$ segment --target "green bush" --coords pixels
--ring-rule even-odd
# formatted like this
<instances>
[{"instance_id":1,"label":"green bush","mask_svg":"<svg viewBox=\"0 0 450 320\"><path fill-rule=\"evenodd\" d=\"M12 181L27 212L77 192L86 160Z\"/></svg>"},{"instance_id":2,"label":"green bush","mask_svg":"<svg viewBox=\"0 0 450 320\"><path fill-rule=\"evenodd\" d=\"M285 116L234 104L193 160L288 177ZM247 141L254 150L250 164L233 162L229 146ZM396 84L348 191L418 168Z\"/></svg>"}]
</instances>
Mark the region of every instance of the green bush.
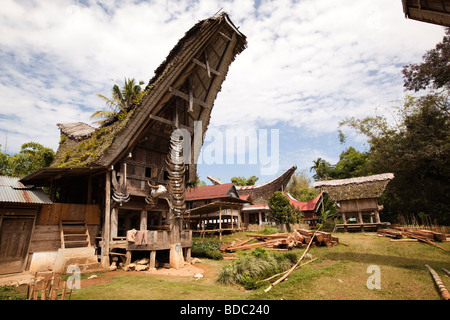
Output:
<instances>
[{"instance_id":1,"label":"green bush","mask_svg":"<svg viewBox=\"0 0 450 320\"><path fill-rule=\"evenodd\" d=\"M266 235L275 234L279 232L279 230L274 226L270 226L268 225L266 226L258 232L258 233Z\"/></svg>"},{"instance_id":2,"label":"green bush","mask_svg":"<svg viewBox=\"0 0 450 320\"><path fill-rule=\"evenodd\" d=\"M193 240L192 245L191 252L191 256L194 257L203 258L207 258L216 260L220 260L224 258L223 257L222 253L218 251L220 247L221 243L221 242L216 241L212 240Z\"/></svg>"},{"instance_id":3,"label":"green bush","mask_svg":"<svg viewBox=\"0 0 450 320\"><path fill-rule=\"evenodd\" d=\"M19 292L17 288L18 287L6 285L8 286L0 286L0 300L23 300L27 297L23 294L19 293Z\"/></svg>"}]
</instances>

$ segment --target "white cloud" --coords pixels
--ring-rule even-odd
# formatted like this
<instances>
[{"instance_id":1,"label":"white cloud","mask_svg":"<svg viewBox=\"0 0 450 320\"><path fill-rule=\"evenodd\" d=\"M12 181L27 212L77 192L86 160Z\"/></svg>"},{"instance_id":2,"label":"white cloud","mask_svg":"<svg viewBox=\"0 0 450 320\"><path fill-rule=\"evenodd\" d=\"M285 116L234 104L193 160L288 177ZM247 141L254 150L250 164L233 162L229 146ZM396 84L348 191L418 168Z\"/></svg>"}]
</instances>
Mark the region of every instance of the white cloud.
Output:
<instances>
[{"instance_id":1,"label":"white cloud","mask_svg":"<svg viewBox=\"0 0 450 320\"><path fill-rule=\"evenodd\" d=\"M4 144L3 132L7 131L9 151L16 152L22 143L33 140L56 149L59 138L56 122L89 121L89 116L95 110L103 107L103 102L95 96L96 92L109 93L113 84L122 81L124 77L132 77L147 82L175 44L193 24L216 13L220 8L229 13L231 19L248 38L248 47L233 63L216 101L211 120L215 127L242 127L245 118L245 128L261 128L289 126L305 137L314 137L335 132L338 121L348 116L363 116L372 112L375 105L389 106L391 100L402 99L403 93L401 71L401 65L419 61L424 53L442 39L444 28L405 19L400 1L382 0L341 1L333 2L322 0L290 1L261 0L259 6L252 0L200 1L177 0L129 1L23 1L3 0L0 20L0 144ZM315 146L311 155L323 154Z\"/></svg>"}]
</instances>

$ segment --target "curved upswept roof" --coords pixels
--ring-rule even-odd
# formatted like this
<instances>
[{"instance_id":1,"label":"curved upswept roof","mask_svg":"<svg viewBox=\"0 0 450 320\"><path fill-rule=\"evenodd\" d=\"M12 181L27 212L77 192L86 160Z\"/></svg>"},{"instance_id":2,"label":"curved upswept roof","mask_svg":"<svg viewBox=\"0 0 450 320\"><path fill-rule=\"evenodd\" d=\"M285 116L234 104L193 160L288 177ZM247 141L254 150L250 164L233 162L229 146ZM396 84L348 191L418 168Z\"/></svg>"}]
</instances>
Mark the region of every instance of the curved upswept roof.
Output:
<instances>
[{"instance_id":1,"label":"curved upswept roof","mask_svg":"<svg viewBox=\"0 0 450 320\"><path fill-rule=\"evenodd\" d=\"M285 189L291 177L294 173L298 166L294 165L279 176L267 182L260 184L252 186L236 186L237 191L239 195L251 195L254 204L266 204L268 199L273 193L277 191L281 191ZM215 184L225 184L224 182L211 176L206 177Z\"/></svg>"},{"instance_id":2,"label":"curved upswept roof","mask_svg":"<svg viewBox=\"0 0 450 320\"><path fill-rule=\"evenodd\" d=\"M181 99L180 112L189 112L190 117L184 116L179 119L193 119L186 123L179 122L182 128L194 129L193 121L202 121L202 135L204 136L208 126L212 109L217 95L220 91L231 64L234 60L247 46L247 39L233 24L226 13L222 12L211 17L197 22L177 43L157 69L146 87L146 92L140 102L123 117L96 129L92 132L88 125L79 123L69 124L59 124L63 135L52 167L78 167L101 166L107 168L115 164L128 154L133 148L145 135L145 131L160 123L171 125L175 122L173 114L176 99ZM80 128L88 134L78 135Z\"/></svg>"}]
</instances>

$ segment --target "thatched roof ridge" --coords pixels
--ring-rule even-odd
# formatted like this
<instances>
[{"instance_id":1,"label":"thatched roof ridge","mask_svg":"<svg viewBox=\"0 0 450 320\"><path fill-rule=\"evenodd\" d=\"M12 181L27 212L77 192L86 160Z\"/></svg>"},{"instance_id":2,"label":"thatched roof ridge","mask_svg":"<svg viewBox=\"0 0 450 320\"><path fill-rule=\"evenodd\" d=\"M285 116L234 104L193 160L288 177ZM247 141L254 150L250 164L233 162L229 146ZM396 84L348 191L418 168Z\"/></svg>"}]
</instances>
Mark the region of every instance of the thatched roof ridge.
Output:
<instances>
[{"instance_id":1,"label":"thatched roof ridge","mask_svg":"<svg viewBox=\"0 0 450 320\"><path fill-rule=\"evenodd\" d=\"M207 19L197 22L177 43L166 58L155 71L154 75L147 86L145 94L141 100L124 118L100 127L88 136L77 139L62 139L52 167L74 167L101 166L106 168L117 163L131 151L147 128L156 121L151 116L162 118L170 121L164 113L173 94L171 88L181 91L186 82L189 74L196 66L193 60L201 58L208 45L216 43L218 39L225 39L226 45L222 56L215 67L219 73L209 79L202 97L206 105L197 116L196 120L202 121L202 134L205 135L209 122L214 101L226 76L229 66L236 56L246 48L247 43L246 38L230 21L227 14L224 12ZM197 83L192 86L198 89L203 86Z\"/></svg>"},{"instance_id":2,"label":"thatched roof ridge","mask_svg":"<svg viewBox=\"0 0 450 320\"><path fill-rule=\"evenodd\" d=\"M147 89L151 88L157 81L160 76L164 74L165 70L170 66L171 62L175 61L177 57L186 45L187 42L206 26L214 22L220 22L224 21L232 27L239 35L241 40L241 44L237 47L238 49L237 54L241 53L245 49L247 44L245 35L239 32L238 30L230 20L227 13L223 12L206 19L198 21L194 26L185 33L184 37L179 40L175 46L170 52L166 58L158 67L154 72L154 76L150 79L149 83L146 88Z\"/></svg>"},{"instance_id":3,"label":"thatched roof ridge","mask_svg":"<svg viewBox=\"0 0 450 320\"><path fill-rule=\"evenodd\" d=\"M199 22L190 29L171 51L163 63L155 70L155 74L146 89L149 89L142 99L140 104L135 110L135 115L131 118L129 123L115 140L111 146L100 160L99 164L106 166L113 164L124 154L131 148L130 142L136 137L149 121L150 115L159 115L161 109L170 97L169 92L170 87L177 81L187 80L186 70L193 64L192 59L198 55L207 45L213 37L221 37L217 34L226 27L231 28L228 17L225 12ZM210 106L204 109L201 116L198 120L203 121L203 136L207 129L209 122L214 100L216 96L221 89L221 85L228 71L229 66L236 56L244 50L247 44L245 36L240 33L236 37L236 42L232 50L232 57L221 65L223 74L219 77L220 81L210 87L208 95L212 97Z\"/></svg>"},{"instance_id":4,"label":"thatched roof ridge","mask_svg":"<svg viewBox=\"0 0 450 320\"><path fill-rule=\"evenodd\" d=\"M81 122L75 122L73 123L65 123L63 124L59 123L56 125L60 128L61 132L70 138L77 140L81 140L91 136L95 131L97 129L85 123Z\"/></svg>"},{"instance_id":5,"label":"thatched roof ridge","mask_svg":"<svg viewBox=\"0 0 450 320\"><path fill-rule=\"evenodd\" d=\"M319 188L319 187L331 197L333 201L353 200L362 199L380 198L390 180L391 180L395 177L392 173L386 173L370 176L335 180L317 181L313 183L314 188Z\"/></svg>"},{"instance_id":6,"label":"thatched roof ridge","mask_svg":"<svg viewBox=\"0 0 450 320\"><path fill-rule=\"evenodd\" d=\"M328 186L338 186L350 184L371 183L371 182L378 181L390 180L394 178L394 174L390 173L382 173L384 174L380 174L362 177L358 177L345 179L331 180L317 181L313 183L314 188L315 187Z\"/></svg>"}]
</instances>

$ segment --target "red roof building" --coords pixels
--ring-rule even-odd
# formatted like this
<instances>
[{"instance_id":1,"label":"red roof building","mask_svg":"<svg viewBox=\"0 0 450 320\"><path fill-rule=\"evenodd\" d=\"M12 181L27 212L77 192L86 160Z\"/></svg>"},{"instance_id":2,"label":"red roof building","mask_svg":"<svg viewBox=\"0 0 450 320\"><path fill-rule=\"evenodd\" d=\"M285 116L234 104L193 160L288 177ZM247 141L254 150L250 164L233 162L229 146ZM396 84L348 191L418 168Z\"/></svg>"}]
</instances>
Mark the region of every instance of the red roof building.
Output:
<instances>
[{"instance_id":1,"label":"red roof building","mask_svg":"<svg viewBox=\"0 0 450 320\"><path fill-rule=\"evenodd\" d=\"M311 225L315 225L318 219L318 213L322 203L321 199L322 201L323 191L313 199L305 202L299 201L295 199L288 193L282 192L289 200L291 205L296 209L300 210L303 214L301 220L306 221Z\"/></svg>"},{"instance_id":2,"label":"red roof building","mask_svg":"<svg viewBox=\"0 0 450 320\"><path fill-rule=\"evenodd\" d=\"M228 183L226 184L214 185L204 186L186 189L185 195L186 201L208 200L219 199L223 199L232 200L236 199L239 203L241 200L233 183Z\"/></svg>"}]
</instances>

